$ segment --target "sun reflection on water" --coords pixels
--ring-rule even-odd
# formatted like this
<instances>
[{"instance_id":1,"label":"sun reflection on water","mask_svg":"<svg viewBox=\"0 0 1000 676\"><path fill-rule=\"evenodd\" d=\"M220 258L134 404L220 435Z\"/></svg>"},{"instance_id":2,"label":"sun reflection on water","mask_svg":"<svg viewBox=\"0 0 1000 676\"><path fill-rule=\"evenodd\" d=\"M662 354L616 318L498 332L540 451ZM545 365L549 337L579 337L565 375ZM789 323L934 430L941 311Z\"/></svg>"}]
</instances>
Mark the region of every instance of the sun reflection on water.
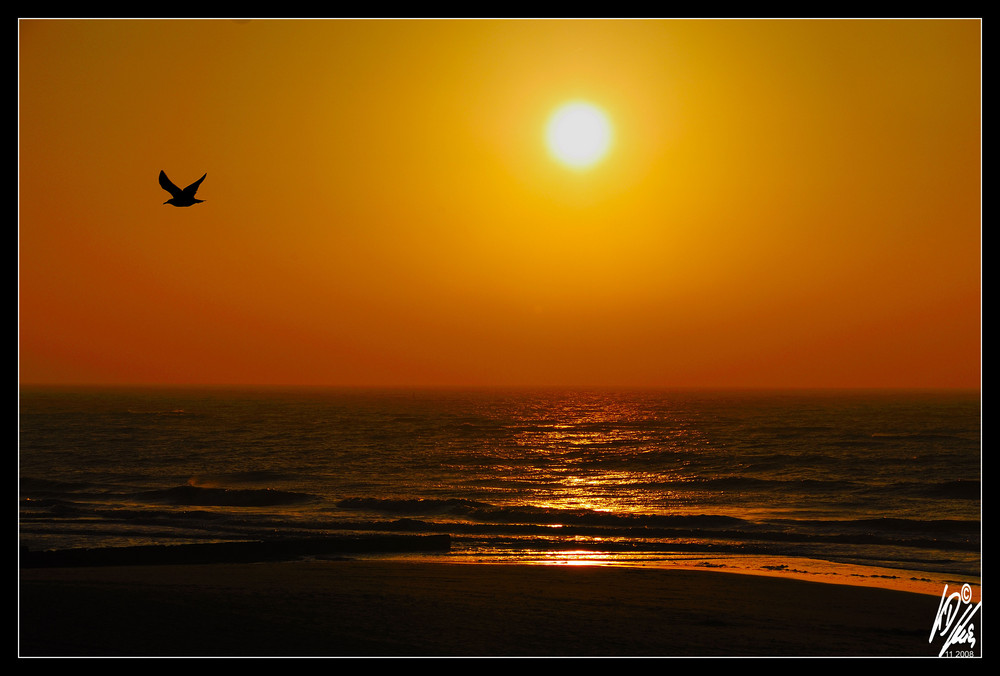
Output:
<instances>
[{"instance_id":1,"label":"sun reflection on water","mask_svg":"<svg viewBox=\"0 0 1000 676\"><path fill-rule=\"evenodd\" d=\"M663 491L662 485L686 481L683 464L675 452L706 442L692 422L679 413L660 410L652 425L649 411L633 410L619 402L593 395L594 399L589 404L579 398L569 401L556 414L550 409L543 418L524 425L516 431L513 438L515 446L535 458L540 469L535 474L536 487L532 502L537 507L555 510L586 510L593 513L639 514L644 513L660 513L678 508L680 496L671 491ZM647 467L641 468L643 455L648 459ZM660 490L650 491L650 486L660 486Z\"/></svg>"},{"instance_id":2,"label":"sun reflection on water","mask_svg":"<svg viewBox=\"0 0 1000 676\"><path fill-rule=\"evenodd\" d=\"M539 555L536 560L526 561L528 563L539 565L589 566L594 565L609 565L622 562L622 556L610 553L587 550L566 550Z\"/></svg>"}]
</instances>

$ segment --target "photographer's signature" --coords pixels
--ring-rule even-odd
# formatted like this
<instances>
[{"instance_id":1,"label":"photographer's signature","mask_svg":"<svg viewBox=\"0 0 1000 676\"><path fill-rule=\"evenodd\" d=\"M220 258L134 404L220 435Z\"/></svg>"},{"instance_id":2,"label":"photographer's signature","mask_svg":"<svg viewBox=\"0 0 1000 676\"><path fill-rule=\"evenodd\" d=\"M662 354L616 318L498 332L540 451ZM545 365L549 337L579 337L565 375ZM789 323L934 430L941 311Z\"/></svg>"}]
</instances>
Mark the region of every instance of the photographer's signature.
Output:
<instances>
[{"instance_id":1,"label":"photographer's signature","mask_svg":"<svg viewBox=\"0 0 1000 676\"><path fill-rule=\"evenodd\" d=\"M971 621L981 606L981 602L971 605L972 590L970 585L964 584L959 592L948 593L948 584L944 587L935 620L930 635L929 642L933 642L936 635L945 639L938 656L973 656L973 649L976 643L975 626ZM968 645L968 650L954 649L953 646L961 646Z\"/></svg>"}]
</instances>

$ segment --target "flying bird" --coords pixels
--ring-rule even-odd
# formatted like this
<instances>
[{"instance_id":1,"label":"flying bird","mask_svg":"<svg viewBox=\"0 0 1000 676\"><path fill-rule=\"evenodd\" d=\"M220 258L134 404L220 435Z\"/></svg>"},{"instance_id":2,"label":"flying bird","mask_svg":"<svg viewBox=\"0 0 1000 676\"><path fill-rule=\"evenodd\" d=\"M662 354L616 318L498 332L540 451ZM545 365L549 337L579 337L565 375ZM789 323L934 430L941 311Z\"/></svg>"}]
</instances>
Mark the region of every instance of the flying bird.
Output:
<instances>
[{"instance_id":1,"label":"flying bird","mask_svg":"<svg viewBox=\"0 0 1000 676\"><path fill-rule=\"evenodd\" d=\"M207 175L207 173L199 179L182 190L172 183L162 169L159 175L159 183L162 188L170 193L172 197L163 204L170 204L176 207L187 207L204 201L194 197L200 185Z\"/></svg>"}]
</instances>

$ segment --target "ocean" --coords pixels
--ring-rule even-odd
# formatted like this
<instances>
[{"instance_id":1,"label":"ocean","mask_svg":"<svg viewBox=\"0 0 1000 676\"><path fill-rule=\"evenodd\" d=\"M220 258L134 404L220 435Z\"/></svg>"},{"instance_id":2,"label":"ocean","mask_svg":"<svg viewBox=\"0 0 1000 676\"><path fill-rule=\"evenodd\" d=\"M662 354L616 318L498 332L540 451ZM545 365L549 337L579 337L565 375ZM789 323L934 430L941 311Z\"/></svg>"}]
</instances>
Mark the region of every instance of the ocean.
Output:
<instances>
[{"instance_id":1,"label":"ocean","mask_svg":"<svg viewBox=\"0 0 1000 676\"><path fill-rule=\"evenodd\" d=\"M357 534L449 534L449 551L419 555L449 561L675 566L680 565L805 576L842 576L834 580L939 584L981 580L982 484L981 398L978 392L886 391L530 390L200 389L22 388L19 396L19 538L21 551L231 542Z\"/></svg>"}]
</instances>

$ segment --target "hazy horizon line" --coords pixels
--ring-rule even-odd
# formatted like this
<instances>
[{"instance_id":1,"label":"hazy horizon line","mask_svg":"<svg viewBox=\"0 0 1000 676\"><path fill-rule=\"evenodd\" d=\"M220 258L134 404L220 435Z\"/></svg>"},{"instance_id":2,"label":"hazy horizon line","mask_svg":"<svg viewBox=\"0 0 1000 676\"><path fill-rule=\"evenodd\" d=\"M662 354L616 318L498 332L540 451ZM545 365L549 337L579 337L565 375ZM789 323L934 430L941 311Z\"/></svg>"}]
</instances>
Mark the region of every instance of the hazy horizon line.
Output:
<instances>
[{"instance_id":1,"label":"hazy horizon line","mask_svg":"<svg viewBox=\"0 0 1000 676\"><path fill-rule=\"evenodd\" d=\"M135 382L131 383L69 382L19 382L19 389L142 389L265 390L378 390L397 391L474 390L478 391L503 390L589 390L676 391L948 391L981 392L983 386L979 385L753 385L629 384L589 384L585 383L549 384L431 384L334 384L268 383L153 383Z\"/></svg>"}]
</instances>

